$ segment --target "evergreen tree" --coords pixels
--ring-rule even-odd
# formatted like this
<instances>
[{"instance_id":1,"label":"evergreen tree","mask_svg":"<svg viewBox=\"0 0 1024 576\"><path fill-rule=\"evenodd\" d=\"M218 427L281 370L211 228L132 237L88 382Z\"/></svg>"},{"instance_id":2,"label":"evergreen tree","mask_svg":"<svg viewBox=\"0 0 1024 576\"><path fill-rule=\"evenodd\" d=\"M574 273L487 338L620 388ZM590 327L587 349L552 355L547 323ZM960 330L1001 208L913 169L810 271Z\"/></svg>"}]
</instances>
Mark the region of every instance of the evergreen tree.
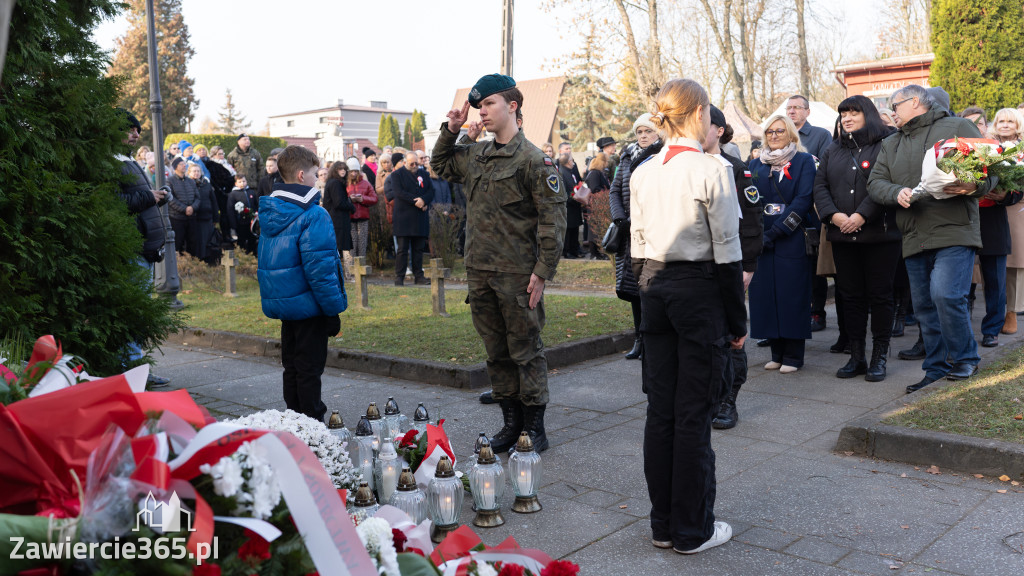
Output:
<instances>
[{"instance_id":1,"label":"evergreen tree","mask_svg":"<svg viewBox=\"0 0 1024 576\"><path fill-rule=\"evenodd\" d=\"M1024 59L1020 58L1024 50L1024 20L1021 13L1021 3L1010 0L934 0L931 13L932 44L935 54L929 81L932 86L941 86L950 94L952 109L957 110L976 104L988 110L1017 106L1024 99Z\"/></svg>"},{"instance_id":2,"label":"evergreen tree","mask_svg":"<svg viewBox=\"0 0 1024 576\"><path fill-rule=\"evenodd\" d=\"M411 129L411 135L414 142L423 141L423 132L426 128L425 118L425 114L421 111L414 109L411 119L412 126Z\"/></svg>"},{"instance_id":3,"label":"evergreen tree","mask_svg":"<svg viewBox=\"0 0 1024 576\"><path fill-rule=\"evenodd\" d=\"M401 130L399 126L398 120L389 114L389 129L391 133L391 138L394 146L398 146L402 144L402 134Z\"/></svg>"},{"instance_id":4,"label":"evergreen tree","mask_svg":"<svg viewBox=\"0 0 1024 576\"><path fill-rule=\"evenodd\" d=\"M378 133L378 139L377 146L382 149L387 146L397 146L400 141L395 139L391 124L394 120L390 114L383 114L381 117Z\"/></svg>"},{"instance_id":5,"label":"evergreen tree","mask_svg":"<svg viewBox=\"0 0 1024 576\"><path fill-rule=\"evenodd\" d=\"M412 150L414 146L414 141L412 135L412 120L410 117L404 124L403 136L402 141L402 146L407 149Z\"/></svg>"},{"instance_id":6,"label":"evergreen tree","mask_svg":"<svg viewBox=\"0 0 1024 576\"><path fill-rule=\"evenodd\" d=\"M230 88L226 89L225 103L218 115L219 120L217 126L222 133L229 134L238 134L246 131L250 128L251 124L244 115L239 112L234 104L232 94Z\"/></svg>"},{"instance_id":7,"label":"evergreen tree","mask_svg":"<svg viewBox=\"0 0 1024 576\"><path fill-rule=\"evenodd\" d=\"M574 64L569 71L565 89L560 104L566 112L565 121L568 129L561 134L563 139L571 140L575 149L582 149L589 142L595 142L598 138L613 133L612 123L614 119L613 108L614 103L609 96L610 90L602 78L602 67L598 60L598 47L596 27L591 23L590 31L584 38L584 44L581 52L573 55Z\"/></svg>"},{"instance_id":8,"label":"evergreen tree","mask_svg":"<svg viewBox=\"0 0 1024 576\"><path fill-rule=\"evenodd\" d=\"M150 350L177 326L165 300L152 298L148 274L137 262L143 239L119 194L120 166L115 153L132 154L122 142L129 124L117 110L117 79L105 77L106 55L91 39L93 30L103 19L112 17L121 6L117 0L53 0L45 2L20 2L13 14L7 57L0 89L0 206L0 335L33 339L50 333L60 340L64 350L85 358L90 373L101 375L121 372L126 344L133 340Z\"/></svg>"},{"instance_id":9,"label":"evergreen tree","mask_svg":"<svg viewBox=\"0 0 1024 576\"><path fill-rule=\"evenodd\" d=\"M163 134L187 132L199 104L193 93L194 80L186 74L188 61L196 54L190 44L190 35L181 12L181 0L154 0L154 9L161 94L163 106ZM124 36L117 40L115 56L109 70L110 76L123 76L124 80L118 105L135 112L142 124L142 142L152 142L152 121L149 111L150 96L147 29L145 13L145 0L128 0L129 8L127 15L130 27Z\"/></svg>"}]
</instances>

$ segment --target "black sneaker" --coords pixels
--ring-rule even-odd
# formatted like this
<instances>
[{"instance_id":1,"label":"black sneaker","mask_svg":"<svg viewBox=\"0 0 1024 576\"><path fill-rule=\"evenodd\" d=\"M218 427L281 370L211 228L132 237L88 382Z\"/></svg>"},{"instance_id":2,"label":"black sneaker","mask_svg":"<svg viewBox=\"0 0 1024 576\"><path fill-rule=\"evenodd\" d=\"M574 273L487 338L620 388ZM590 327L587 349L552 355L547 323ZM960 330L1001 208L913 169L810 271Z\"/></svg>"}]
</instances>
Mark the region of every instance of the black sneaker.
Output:
<instances>
[{"instance_id":1,"label":"black sneaker","mask_svg":"<svg viewBox=\"0 0 1024 576\"><path fill-rule=\"evenodd\" d=\"M984 335L981 345L985 347L997 347L999 344L998 335Z\"/></svg>"}]
</instances>

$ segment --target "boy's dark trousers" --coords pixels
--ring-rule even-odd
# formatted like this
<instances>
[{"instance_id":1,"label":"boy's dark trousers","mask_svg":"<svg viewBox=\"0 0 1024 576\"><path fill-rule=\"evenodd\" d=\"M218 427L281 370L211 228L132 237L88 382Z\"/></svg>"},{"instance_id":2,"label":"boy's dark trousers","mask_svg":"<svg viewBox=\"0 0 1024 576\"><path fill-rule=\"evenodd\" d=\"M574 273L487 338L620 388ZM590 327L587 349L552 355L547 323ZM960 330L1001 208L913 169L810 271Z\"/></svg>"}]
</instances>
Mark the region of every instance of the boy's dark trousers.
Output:
<instances>
[{"instance_id":1,"label":"boy's dark trousers","mask_svg":"<svg viewBox=\"0 0 1024 576\"><path fill-rule=\"evenodd\" d=\"M337 334L340 330L340 318L335 316L319 316L302 320L283 320L281 329L283 377L283 393L287 408L323 422L327 409L321 398L321 377L324 371L327 354L328 338Z\"/></svg>"}]
</instances>

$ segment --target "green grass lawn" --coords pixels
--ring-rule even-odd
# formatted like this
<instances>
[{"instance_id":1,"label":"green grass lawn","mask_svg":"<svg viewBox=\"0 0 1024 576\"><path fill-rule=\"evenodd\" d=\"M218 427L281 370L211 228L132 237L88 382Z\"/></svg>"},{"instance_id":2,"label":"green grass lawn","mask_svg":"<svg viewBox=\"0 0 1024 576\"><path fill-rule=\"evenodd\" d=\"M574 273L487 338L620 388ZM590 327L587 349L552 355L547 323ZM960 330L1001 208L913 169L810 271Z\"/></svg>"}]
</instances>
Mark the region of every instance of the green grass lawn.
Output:
<instances>
[{"instance_id":1,"label":"green grass lawn","mask_svg":"<svg viewBox=\"0 0 1024 576\"><path fill-rule=\"evenodd\" d=\"M934 430L975 437L1000 440L1024 444L1024 349L1016 349L1002 360L988 367L973 379L953 384L902 409L882 422L884 423L920 429Z\"/></svg>"},{"instance_id":2,"label":"green grass lawn","mask_svg":"<svg viewBox=\"0 0 1024 576\"><path fill-rule=\"evenodd\" d=\"M412 286L400 287L371 285L369 289L370 310L360 310L354 304L351 284L346 284L351 307L341 315L342 332L330 341L332 346L378 353L460 364L470 364L484 361L486 357L483 346L472 324L465 290L446 290L446 304L450 319L431 316L431 293L429 287ZM237 284L239 296L227 299L221 292L223 281L216 278L216 269L208 273L183 276L183 290L179 297L186 305L185 311L190 327L229 331L274 338L280 338L280 322L266 318L262 313L257 285L252 277L239 275ZM550 295L545 296L546 325L542 334L546 347L587 337L630 329L632 325L630 305L615 298ZM607 261L594 263L610 267Z\"/></svg>"},{"instance_id":3,"label":"green grass lawn","mask_svg":"<svg viewBox=\"0 0 1024 576\"><path fill-rule=\"evenodd\" d=\"M556 275L548 285L555 287L563 287L572 286L590 289L603 289L613 290L615 281L614 263L610 260L575 260L561 259L558 265ZM451 273L451 280L465 283L466 271L463 259L457 259ZM387 266L381 270L375 270L371 273L376 277L385 278L389 280L393 279L394 266L393 261L387 261ZM429 266L429 259L425 259L424 267Z\"/></svg>"}]
</instances>

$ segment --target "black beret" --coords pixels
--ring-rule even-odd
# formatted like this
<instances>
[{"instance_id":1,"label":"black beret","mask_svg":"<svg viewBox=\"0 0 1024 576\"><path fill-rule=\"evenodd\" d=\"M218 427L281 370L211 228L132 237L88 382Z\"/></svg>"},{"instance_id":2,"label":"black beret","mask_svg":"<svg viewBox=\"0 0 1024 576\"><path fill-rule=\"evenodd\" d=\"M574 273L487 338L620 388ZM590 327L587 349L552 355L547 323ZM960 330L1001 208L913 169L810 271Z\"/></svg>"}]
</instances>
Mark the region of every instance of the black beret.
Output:
<instances>
[{"instance_id":1,"label":"black beret","mask_svg":"<svg viewBox=\"0 0 1024 576\"><path fill-rule=\"evenodd\" d=\"M403 162L405 158L405 154L401 153L393 153L391 156L392 165L393 167L397 166L401 162Z\"/></svg>"},{"instance_id":2,"label":"black beret","mask_svg":"<svg viewBox=\"0 0 1024 576\"><path fill-rule=\"evenodd\" d=\"M496 73L482 77L478 80L469 93L468 99L471 106L478 109L480 108L480 103L489 96L512 88L516 86L515 80L509 76Z\"/></svg>"},{"instance_id":3,"label":"black beret","mask_svg":"<svg viewBox=\"0 0 1024 576\"><path fill-rule=\"evenodd\" d=\"M596 145L598 149L602 149L607 146L617 142L611 137L606 136L598 139Z\"/></svg>"},{"instance_id":4,"label":"black beret","mask_svg":"<svg viewBox=\"0 0 1024 576\"><path fill-rule=\"evenodd\" d=\"M119 115L125 118L128 125L126 129L133 127L140 131L142 130L141 125L139 121L135 115L131 112L124 108L116 108Z\"/></svg>"},{"instance_id":5,"label":"black beret","mask_svg":"<svg viewBox=\"0 0 1024 576\"><path fill-rule=\"evenodd\" d=\"M243 133L239 134L236 140L236 141L241 139L247 137L247 134Z\"/></svg>"},{"instance_id":6,"label":"black beret","mask_svg":"<svg viewBox=\"0 0 1024 576\"><path fill-rule=\"evenodd\" d=\"M711 124L715 124L713 125L724 128L726 125L726 120L722 111L713 105L710 105L710 116Z\"/></svg>"},{"instance_id":7,"label":"black beret","mask_svg":"<svg viewBox=\"0 0 1024 576\"><path fill-rule=\"evenodd\" d=\"M373 150L368 147L364 147L362 150L363 155L366 157L373 156L377 154Z\"/></svg>"}]
</instances>

